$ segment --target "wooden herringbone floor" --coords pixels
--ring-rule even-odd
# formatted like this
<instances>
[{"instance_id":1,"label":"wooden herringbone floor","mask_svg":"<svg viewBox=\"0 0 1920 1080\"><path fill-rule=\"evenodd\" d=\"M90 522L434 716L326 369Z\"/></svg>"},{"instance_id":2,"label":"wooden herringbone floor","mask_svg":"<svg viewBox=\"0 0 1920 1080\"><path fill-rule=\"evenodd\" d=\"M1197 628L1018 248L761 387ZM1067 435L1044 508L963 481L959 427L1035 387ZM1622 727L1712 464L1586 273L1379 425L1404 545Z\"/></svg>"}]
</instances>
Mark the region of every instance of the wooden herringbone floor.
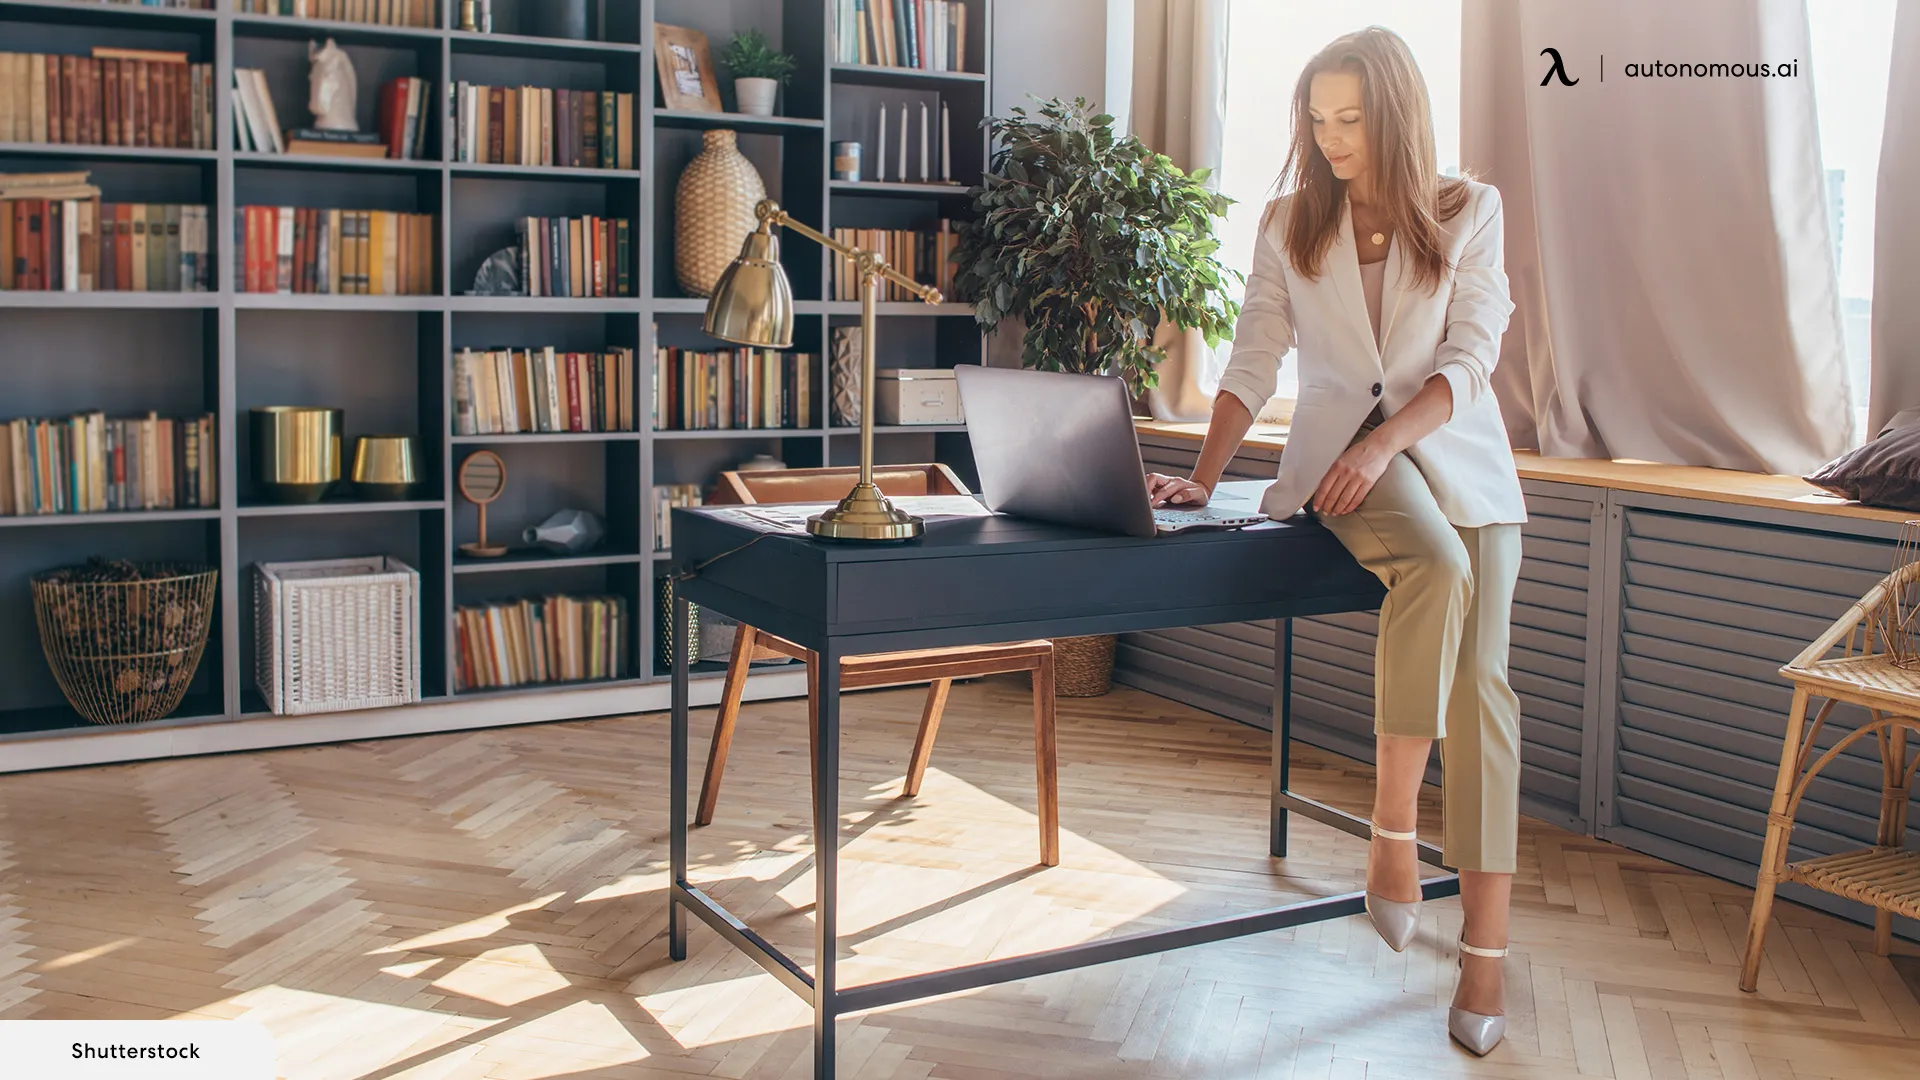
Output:
<instances>
[{"instance_id":1,"label":"wooden herringbone floor","mask_svg":"<svg viewBox=\"0 0 1920 1080\"><path fill-rule=\"evenodd\" d=\"M799 1002L710 933L695 929L693 958L677 966L664 959L664 722L644 717L0 778L0 1018L255 1017L277 1035L282 1073L293 1078L797 1078L806 1076L809 1033ZM1646 1077L1733 1080L1913 1076L1920 1056L1920 1004L1896 962L1875 957L1863 929L1783 903L1757 996L1734 988L1749 890L1529 821L1517 880L1508 1043L1482 1062L1449 1045L1443 1031L1458 903L1433 904L1418 944L1396 956L1358 918L1065 974L856 1018L840 1025L844 1078L1073 1078ZM1134 691L1062 706L1063 865L1036 871L1029 716L1021 683L992 681L956 689L922 797L895 799L919 706L916 690L849 696L842 978L857 982L1357 887L1365 854L1359 842L1304 823L1283 867L1264 856L1265 735ZM804 956L811 940L803 708L785 703L749 706L717 824L694 835L698 877L771 939ZM1297 787L1363 810L1370 785L1364 768L1302 749Z\"/></svg>"}]
</instances>

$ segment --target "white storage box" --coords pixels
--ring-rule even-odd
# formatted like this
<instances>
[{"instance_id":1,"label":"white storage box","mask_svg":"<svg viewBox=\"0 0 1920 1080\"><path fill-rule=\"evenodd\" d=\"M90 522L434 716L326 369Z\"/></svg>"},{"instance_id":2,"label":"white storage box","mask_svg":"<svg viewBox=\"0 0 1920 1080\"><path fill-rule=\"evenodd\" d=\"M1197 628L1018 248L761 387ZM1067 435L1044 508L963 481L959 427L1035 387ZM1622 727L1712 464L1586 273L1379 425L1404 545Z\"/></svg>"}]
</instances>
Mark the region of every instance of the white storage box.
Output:
<instances>
[{"instance_id":1,"label":"white storage box","mask_svg":"<svg viewBox=\"0 0 1920 1080\"><path fill-rule=\"evenodd\" d=\"M895 369L878 369L875 382L875 423L882 425L957 424L965 422L956 380L952 369Z\"/></svg>"},{"instance_id":2,"label":"white storage box","mask_svg":"<svg viewBox=\"0 0 1920 1080\"><path fill-rule=\"evenodd\" d=\"M419 574L391 556L255 564L255 680L272 713L301 714L404 705L420 700L419 615Z\"/></svg>"}]
</instances>

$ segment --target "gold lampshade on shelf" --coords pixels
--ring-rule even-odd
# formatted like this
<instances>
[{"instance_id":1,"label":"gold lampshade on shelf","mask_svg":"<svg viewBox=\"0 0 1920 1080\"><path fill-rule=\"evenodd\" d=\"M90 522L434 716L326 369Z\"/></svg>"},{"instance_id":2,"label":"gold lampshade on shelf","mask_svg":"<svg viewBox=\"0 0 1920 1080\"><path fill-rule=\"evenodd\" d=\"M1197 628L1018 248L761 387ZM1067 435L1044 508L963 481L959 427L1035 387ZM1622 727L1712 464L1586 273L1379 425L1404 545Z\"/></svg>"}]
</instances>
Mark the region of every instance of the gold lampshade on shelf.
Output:
<instances>
[{"instance_id":1,"label":"gold lampshade on shelf","mask_svg":"<svg viewBox=\"0 0 1920 1080\"><path fill-rule=\"evenodd\" d=\"M882 279L894 282L931 305L942 301L938 290L915 281L891 267L873 253L830 238L792 219L772 200L764 200L755 208L759 226L746 238L740 254L722 274L706 307L705 330L712 336L749 347L788 348L792 344L794 312L792 286L780 262L776 226L788 228L855 262L861 283L863 339L859 482L837 507L809 519L808 532L823 539L859 541L892 541L912 539L923 533L922 519L895 509L872 481L876 301Z\"/></svg>"}]
</instances>

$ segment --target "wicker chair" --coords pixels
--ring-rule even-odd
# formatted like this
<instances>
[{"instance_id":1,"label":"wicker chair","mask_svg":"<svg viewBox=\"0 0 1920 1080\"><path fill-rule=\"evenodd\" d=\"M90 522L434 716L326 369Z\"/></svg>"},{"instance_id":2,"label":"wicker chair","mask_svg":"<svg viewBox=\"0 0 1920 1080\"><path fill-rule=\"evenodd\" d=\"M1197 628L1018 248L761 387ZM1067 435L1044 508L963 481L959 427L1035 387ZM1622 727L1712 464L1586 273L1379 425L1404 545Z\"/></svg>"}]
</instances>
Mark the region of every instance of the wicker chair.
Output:
<instances>
[{"instance_id":1,"label":"wicker chair","mask_svg":"<svg viewBox=\"0 0 1920 1080\"><path fill-rule=\"evenodd\" d=\"M1053 643L1045 639L992 645L884 653L843 658L840 670L843 691L926 682L930 685L903 787L903 796L918 795L953 679L1025 671L1032 673L1041 864L1054 867L1059 861ZM712 821L729 752L738 722L749 663L759 654L772 653L797 659L808 666L809 749L817 733L818 688L816 655L810 650L742 623L737 629L694 822L699 827ZM851 468L724 472L708 503L745 504L833 502L845 495L857 479L858 470ZM876 467L873 482L888 496L968 494L966 487L943 464Z\"/></svg>"},{"instance_id":2,"label":"wicker chair","mask_svg":"<svg viewBox=\"0 0 1920 1080\"><path fill-rule=\"evenodd\" d=\"M1910 522L1897 568L1858 601L1841 618L1780 671L1795 684L1751 913L1740 988L1754 991L1776 886L1785 880L1872 905L1876 910L1875 949L1883 956L1890 952L1893 914L1920 919L1920 853L1903 848L1909 795L1920 759L1908 762L1907 735L1920 729L1920 656L1915 653L1915 601L1920 598L1920 562L1913 558L1920 529ZM1812 779L1854 743L1869 736L1877 738L1883 770L1883 788L1876 842L1872 847L1788 863L1785 858L1796 813ZM1851 731L1815 759L1813 755L1819 733L1839 701L1866 707L1870 722ZM1810 727L1805 722L1810 700L1825 698ZM1828 657L1835 645L1843 645L1841 656Z\"/></svg>"}]
</instances>

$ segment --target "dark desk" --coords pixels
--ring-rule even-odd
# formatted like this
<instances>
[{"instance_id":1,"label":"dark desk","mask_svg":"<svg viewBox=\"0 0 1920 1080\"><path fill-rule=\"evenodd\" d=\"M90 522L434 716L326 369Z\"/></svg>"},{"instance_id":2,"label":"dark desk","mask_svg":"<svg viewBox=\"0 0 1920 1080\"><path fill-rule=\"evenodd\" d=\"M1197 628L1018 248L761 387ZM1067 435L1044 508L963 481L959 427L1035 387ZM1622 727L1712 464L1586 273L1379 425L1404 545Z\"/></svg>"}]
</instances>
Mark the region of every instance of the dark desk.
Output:
<instances>
[{"instance_id":1,"label":"dark desk","mask_svg":"<svg viewBox=\"0 0 1920 1080\"><path fill-rule=\"evenodd\" d=\"M721 508L673 510L675 570L698 570L676 589L671 737L672 957L686 958L687 911L693 913L815 1007L815 1080L835 1076L834 1019L841 1014L1363 912L1363 893L1356 892L1178 928L1103 939L1064 948L847 988L837 985L837 823L839 815L839 663L842 657L897 650L1147 630L1276 618L1276 685L1271 854L1284 857L1289 810L1364 837L1367 822L1287 791L1291 617L1378 608L1384 589L1322 526L1299 519L1231 532L1198 532L1158 539L1121 537L1002 517L936 519L918 541L887 545L831 544L757 525ZM816 971L812 976L687 880L688 732L687 603L697 603L816 651L821 659L814 820L816 886ZM1458 879L1448 874L1423 883L1428 898L1457 894ZM1422 859L1437 866L1439 852L1423 843Z\"/></svg>"}]
</instances>

